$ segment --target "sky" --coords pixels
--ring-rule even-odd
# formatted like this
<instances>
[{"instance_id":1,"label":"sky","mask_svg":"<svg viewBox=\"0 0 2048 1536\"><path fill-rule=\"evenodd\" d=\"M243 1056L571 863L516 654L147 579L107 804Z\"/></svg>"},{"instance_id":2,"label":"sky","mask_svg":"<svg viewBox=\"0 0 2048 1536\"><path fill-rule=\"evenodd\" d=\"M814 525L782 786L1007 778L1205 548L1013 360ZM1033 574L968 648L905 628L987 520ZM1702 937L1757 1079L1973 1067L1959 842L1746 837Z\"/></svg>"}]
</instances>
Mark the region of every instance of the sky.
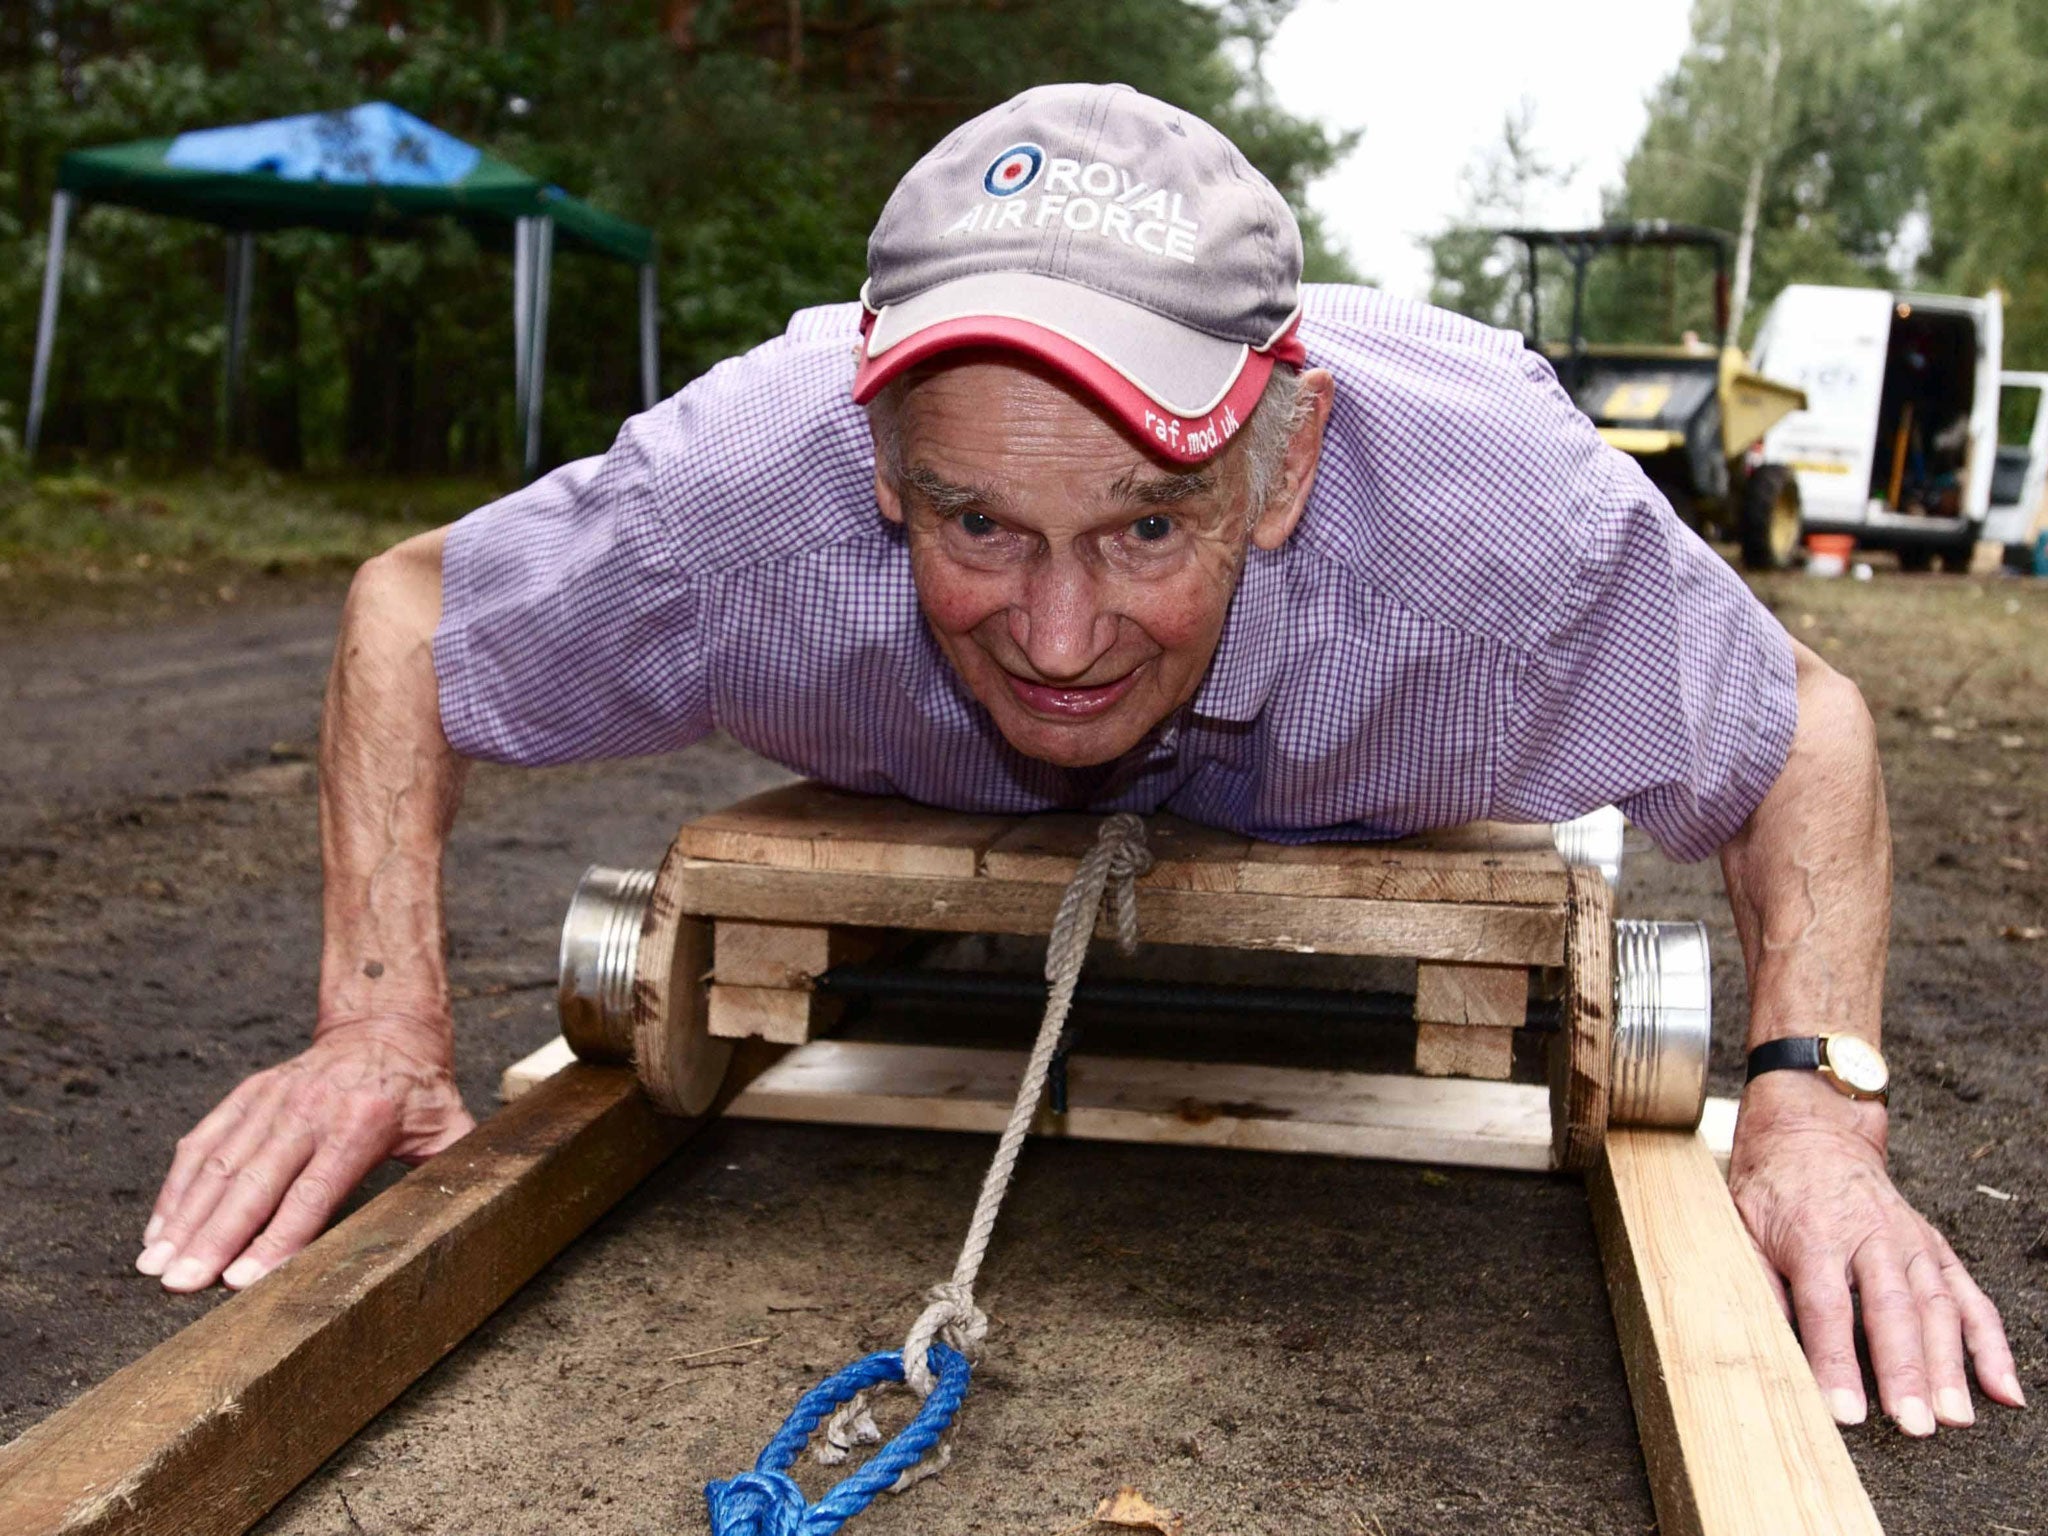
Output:
<instances>
[{"instance_id":1,"label":"sky","mask_svg":"<svg viewBox=\"0 0 2048 1536\"><path fill-rule=\"evenodd\" d=\"M1573 178L1531 217L1557 225L1595 221L1601 189L1618 183L1623 162L1643 128L1647 94L1676 63L1687 41L1689 0L1568 0L1563 4L1533 4L1528 0L1303 0L1270 44L1265 71L1283 108L1339 128L1362 128L1364 137L1347 161L1311 189L1310 201L1361 274L1402 295L1427 295L1427 255L1416 242L1450 224L1462 205L1461 173L1477 154L1499 141L1504 115L1526 96L1533 105L1534 145L1552 163L1576 168Z\"/></svg>"}]
</instances>

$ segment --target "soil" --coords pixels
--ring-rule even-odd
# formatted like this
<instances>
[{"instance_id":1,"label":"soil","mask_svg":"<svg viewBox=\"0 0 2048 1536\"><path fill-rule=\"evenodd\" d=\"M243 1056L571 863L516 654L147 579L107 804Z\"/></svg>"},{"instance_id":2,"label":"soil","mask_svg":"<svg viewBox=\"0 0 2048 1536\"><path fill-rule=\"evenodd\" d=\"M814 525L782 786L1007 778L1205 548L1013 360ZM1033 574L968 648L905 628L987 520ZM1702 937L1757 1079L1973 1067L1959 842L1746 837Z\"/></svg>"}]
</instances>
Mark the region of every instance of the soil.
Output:
<instances>
[{"instance_id":1,"label":"soil","mask_svg":"<svg viewBox=\"0 0 2048 1536\"><path fill-rule=\"evenodd\" d=\"M1029 1149L980 1286L996 1325L946 1476L864 1514L855 1530L1080 1533L1098 1498L1132 1483L1201 1533L1645 1532L1654 1522L1582 1188L1562 1179L1168 1149L1046 1144ZM0 637L8 704L0 762L0 1436L16 1434L221 1299L171 1297L130 1268L170 1143L239 1078L304 1042L317 953L313 739L337 596L325 585L258 604L126 623L17 628ZM702 1532L701 1482L748 1467L796 1394L843 1361L899 1340L922 1286L948 1268L988 1150L983 1139L725 1123L689 1146L324 1467L258 1528L270 1534ZM1791 628L1863 684L1883 739L1899 872L1886 1039L1895 1074L1893 1172L2003 1307L2028 1393L2048 1404L2048 1055L2041 1047L2048 964L2048 584L1892 574L1869 584L1772 577L1760 589ZM504 1064L550 1037L555 929L584 864L651 862L679 820L783 777L728 741L667 758L542 773L479 771L451 853L449 888L461 1084L481 1114ZM2048 1532L2048 1419L1981 1404L1979 1425L1916 1444L1876 1420L1847 1439L1879 1512L1892 1532ZM1743 981L1715 865L1673 866L1632 836L1623 910L1707 921L1717 954L1716 1092L1735 1091Z\"/></svg>"}]
</instances>

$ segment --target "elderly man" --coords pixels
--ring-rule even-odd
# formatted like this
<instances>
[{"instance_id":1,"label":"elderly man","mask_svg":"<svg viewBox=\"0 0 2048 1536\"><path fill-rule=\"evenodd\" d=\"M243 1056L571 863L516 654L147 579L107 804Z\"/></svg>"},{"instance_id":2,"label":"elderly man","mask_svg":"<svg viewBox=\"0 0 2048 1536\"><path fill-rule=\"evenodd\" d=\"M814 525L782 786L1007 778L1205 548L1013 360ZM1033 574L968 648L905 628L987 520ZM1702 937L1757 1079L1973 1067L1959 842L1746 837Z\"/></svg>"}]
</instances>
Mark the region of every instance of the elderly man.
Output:
<instances>
[{"instance_id":1,"label":"elderly man","mask_svg":"<svg viewBox=\"0 0 2048 1536\"><path fill-rule=\"evenodd\" d=\"M242 1084L179 1145L137 1264L175 1290L248 1285L304 1245L373 1164L435 1154L472 1126L453 1087L439 878L467 758L538 764L677 749L720 727L771 759L835 784L975 811L1163 809L1265 839L1389 837L1482 817L1550 822L1616 801L1675 858L1720 857L1749 972L1751 1068L1730 1169L1734 1193L1838 1420L1865 1417L1850 1298L1858 1292L1883 1408L1911 1435L1972 1421L1965 1352L1990 1398L2023 1403L1999 1316L1945 1242L1888 1181L1880 1009L1889 909L1889 838L1872 725L1856 688L1795 642L1583 417L1520 338L1359 288L1299 289L1300 237L1283 199L1213 127L1124 87L1040 87L959 128L904 177L873 232L863 304L820 308L625 427L613 449L368 563L350 593L328 695L321 760L326 934L314 1045Z\"/></svg>"}]
</instances>

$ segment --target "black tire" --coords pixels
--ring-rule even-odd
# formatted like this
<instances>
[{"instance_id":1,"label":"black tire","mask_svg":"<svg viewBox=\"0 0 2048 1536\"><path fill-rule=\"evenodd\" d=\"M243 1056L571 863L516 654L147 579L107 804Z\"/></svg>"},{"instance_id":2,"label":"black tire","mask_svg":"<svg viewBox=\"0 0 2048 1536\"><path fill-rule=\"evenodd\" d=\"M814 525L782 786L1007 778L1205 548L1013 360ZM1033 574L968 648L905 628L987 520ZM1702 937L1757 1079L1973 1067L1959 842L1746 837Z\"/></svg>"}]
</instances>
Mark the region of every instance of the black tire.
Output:
<instances>
[{"instance_id":1,"label":"black tire","mask_svg":"<svg viewBox=\"0 0 2048 1536\"><path fill-rule=\"evenodd\" d=\"M1910 573L1925 573L1932 569L1934 558L1934 552L1930 547L1904 547L1897 551L1898 564L1902 571Z\"/></svg>"},{"instance_id":2,"label":"black tire","mask_svg":"<svg viewBox=\"0 0 2048 1536\"><path fill-rule=\"evenodd\" d=\"M1743 483L1739 522L1739 533L1743 565L1749 570L1779 570L1791 565L1798 549L1803 528L1797 481L1790 467L1766 463L1750 473Z\"/></svg>"},{"instance_id":3,"label":"black tire","mask_svg":"<svg viewBox=\"0 0 2048 1536\"><path fill-rule=\"evenodd\" d=\"M1973 537L1941 548L1937 553L1942 569L1946 572L1957 574L1967 574L1971 568L1974 558L1976 542Z\"/></svg>"}]
</instances>

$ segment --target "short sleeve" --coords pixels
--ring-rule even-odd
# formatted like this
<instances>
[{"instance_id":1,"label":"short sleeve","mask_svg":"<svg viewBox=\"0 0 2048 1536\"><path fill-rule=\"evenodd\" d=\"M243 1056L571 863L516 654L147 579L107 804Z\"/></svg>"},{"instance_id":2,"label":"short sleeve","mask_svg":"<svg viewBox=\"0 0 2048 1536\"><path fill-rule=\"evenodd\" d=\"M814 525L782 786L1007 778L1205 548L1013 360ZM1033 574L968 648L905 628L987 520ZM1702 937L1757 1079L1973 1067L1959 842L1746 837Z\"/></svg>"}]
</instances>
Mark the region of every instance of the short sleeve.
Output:
<instances>
[{"instance_id":1,"label":"short sleeve","mask_svg":"<svg viewBox=\"0 0 2048 1536\"><path fill-rule=\"evenodd\" d=\"M443 553L443 608L433 650L443 729L451 745L464 756L531 767L679 748L709 731L710 722L694 640L700 590L681 568L656 498L651 460L661 449L670 402L628 422L606 455L573 463L459 521L450 530Z\"/></svg>"},{"instance_id":2,"label":"short sleeve","mask_svg":"<svg viewBox=\"0 0 2048 1536\"><path fill-rule=\"evenodd\" d=\"M442 724L449 743L466 756L530 767L680 749L715 728L703 633L710 595L722 573L834 533L856 503L872 515L872 451L849 389L859 306L839 305L799 313L786 334L720 365L665 402L627 422L607 454L574 463L460 520L450 529L443 555L443 609L433 648Z\"/></svg>"},{"instance_id":3,"label":"short sleeve","mask_svg":"<svg viewBox=\"0 0 2048 1536\"><path fill-rule=\"evenodd\" d=\"M1604 461L1590 478L1591 505L1553 630L1516 668L1515 688L1495 777L1495 815L1518 820L1562 820L1607 803L1616 804L1671 857L1689 862L1709 856L1738 831L1770 789L1786 761L1797 721L1795 665L1788 635L1727 562L1681 522L1632 461L1603 448Z\"/></svg>"}]
</instances>

